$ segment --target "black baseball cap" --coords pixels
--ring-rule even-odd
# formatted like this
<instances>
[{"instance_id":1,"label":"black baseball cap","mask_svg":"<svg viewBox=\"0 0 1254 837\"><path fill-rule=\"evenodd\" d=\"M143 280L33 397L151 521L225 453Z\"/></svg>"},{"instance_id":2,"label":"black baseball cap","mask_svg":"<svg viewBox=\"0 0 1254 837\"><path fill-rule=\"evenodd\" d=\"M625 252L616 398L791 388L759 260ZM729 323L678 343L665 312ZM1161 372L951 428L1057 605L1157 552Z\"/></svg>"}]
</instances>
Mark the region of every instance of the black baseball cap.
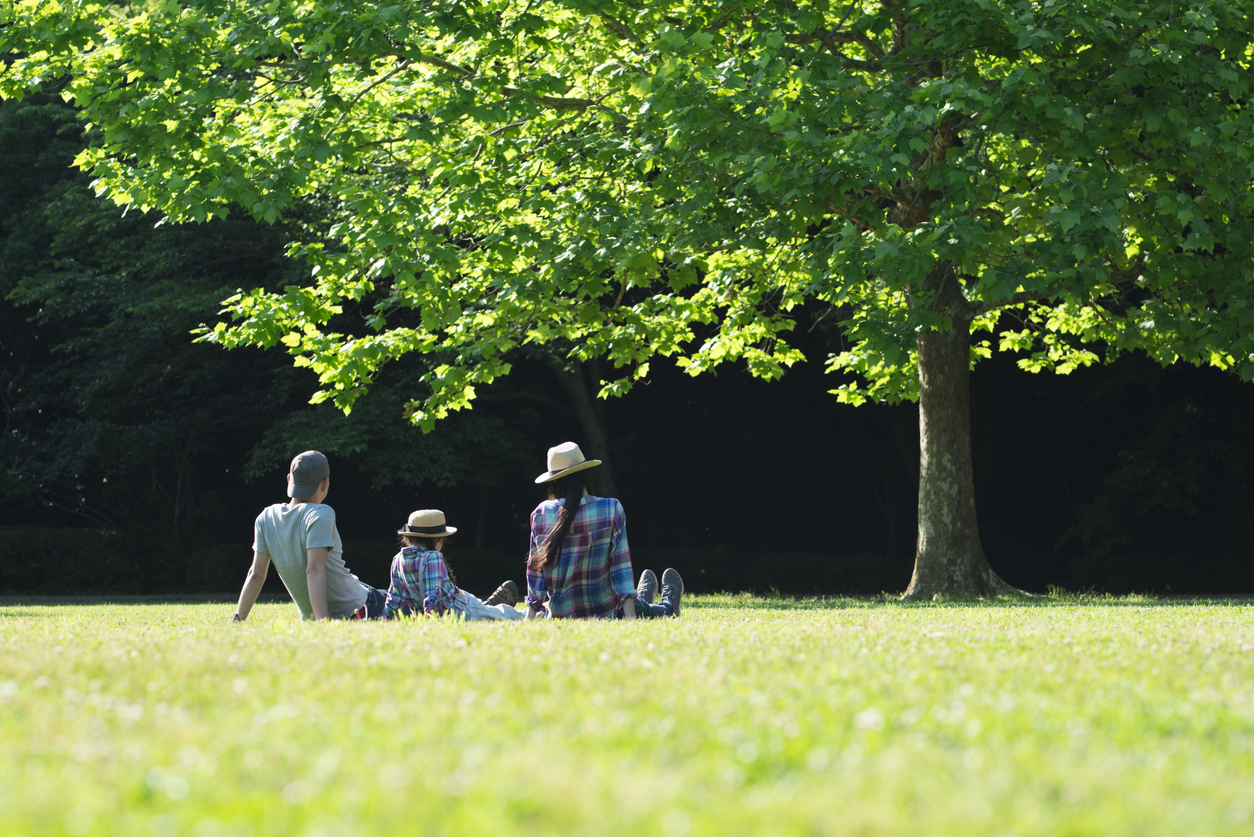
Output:
<instances>
[{"instance_id":1,"label":"black baseball cap","mask_svg":"<svg viewBox=\"0 0 1254 837\"><path fill-rule=\"evenodd\" d=\"M290 468L290 480L288 486L288 497L304 499L311 497L316 493L321 482L328 477L330 472L329 463L325 455L316 451L307 451L299 454L293 459Z\"/></svg>"}]
</instances>

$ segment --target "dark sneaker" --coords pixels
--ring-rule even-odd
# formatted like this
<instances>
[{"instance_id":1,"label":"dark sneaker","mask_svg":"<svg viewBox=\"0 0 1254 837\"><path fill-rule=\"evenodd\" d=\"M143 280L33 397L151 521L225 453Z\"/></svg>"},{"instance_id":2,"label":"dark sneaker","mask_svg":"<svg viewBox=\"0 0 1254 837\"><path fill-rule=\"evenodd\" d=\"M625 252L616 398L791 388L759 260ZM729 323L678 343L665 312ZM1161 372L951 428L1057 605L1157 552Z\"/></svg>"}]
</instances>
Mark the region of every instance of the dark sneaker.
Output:
<instances>
[{"instance_id":1,"label":"dark sneaker","mask_svg":"<svg viewBox=\"0 0 1254 837\"><path fill-rule=\"evenodd\" d=\"M680 602L685 588L680 574L674 568L669 568L664 571L661 581L661 598L663 603L670 603L674 616L678 617L680 613Z\"/></svg>"},{"instance_id":2,"label":"dark sneaker","mask_svg":"<svg viewBox=\"0 0 1254 837\"><path fill-rule=\"evenodd\" d=\"M652 604L657 590L658 584L656 575L652 570L646 569L641 573L638 585L636 589L638 599L648 604Z\"/></svg>"},{"instance_id":3,"label":"dark sneaker","mask_svg":"<svg viewBox=\"0 0 1254 837\"><path fill-rule=\"evenodd\" d=\"M494 591L489 598L484 601L484 604L490 607L502 604L512 607L516 604L519 598L519 589L516 583L511 580L507 580Z\"/></svg>"}]
</instances>

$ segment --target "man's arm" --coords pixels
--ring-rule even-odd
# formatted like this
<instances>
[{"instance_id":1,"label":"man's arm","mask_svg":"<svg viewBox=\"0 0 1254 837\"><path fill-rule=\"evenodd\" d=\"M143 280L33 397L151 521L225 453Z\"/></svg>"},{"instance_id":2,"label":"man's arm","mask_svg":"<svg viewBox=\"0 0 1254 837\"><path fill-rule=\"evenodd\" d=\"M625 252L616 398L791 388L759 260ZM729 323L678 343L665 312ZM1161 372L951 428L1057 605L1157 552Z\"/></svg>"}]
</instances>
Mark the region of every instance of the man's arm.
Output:
<instances>
[{"instance_id":1,"label":"man's arm","mask_svg":"<svg viewBox=\"0 0 1254 837\"><path fill-rule=\"evenodd\" d=\"M241 592L237 607L236 615L239 621L245 621L261 590L267 576L270 563L270 557L268 553L254 552L253 561Z\"/></svg>"},{"instance_id":2,"label":"man's arm","mask_svg":"<svg viewBox=\"0 0 1254 837\"><path fill-rule=\"evenodd\" d=\"M328 547L307 549L307 585L310 603L315 620L324 620L330 618L327 600L326 573L325 567L328 554Z\"/></svg>"}]
</instances>

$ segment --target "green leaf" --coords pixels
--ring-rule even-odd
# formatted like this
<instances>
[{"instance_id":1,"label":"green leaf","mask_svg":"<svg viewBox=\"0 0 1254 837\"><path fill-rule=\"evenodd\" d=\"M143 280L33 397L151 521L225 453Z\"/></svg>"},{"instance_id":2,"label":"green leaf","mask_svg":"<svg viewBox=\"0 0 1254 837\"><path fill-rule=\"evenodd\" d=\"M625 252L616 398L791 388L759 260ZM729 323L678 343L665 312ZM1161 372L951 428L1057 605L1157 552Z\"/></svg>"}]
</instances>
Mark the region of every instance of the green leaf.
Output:
<instances>
[{"instance_id":1,"label":"green leaf","mask_svg":"<svg viewBox=\"0 0 1254 837\"><path fill-rule=\"evenodd\" d=\"M682 359L692 375L732 362L768 379L782 374L797 357L784 340L798 312L834 305L841 311L835 371L858 378L837 398L891 400L917 396L916 334L962 320L959 302L939 292L952 277L964 300L995 310L1022 289L1040 300L1022 311L1048 333L1202 363L1250 352L1238 314L1254 305L1244 282L1254 255L1254 163L1245 56L1254 28L1241 4L1215 3L1168 14L1154 4L1100 1L1084 4L914 3L907 8L911 30L931 35L900 41L896 15L867 7L840 25L858 36L836 50L810 34L839 20L837 7L761 3L745 14L703 2L644 7L579 3L539 11L523 2L365 5L347 0L226 4L189 0L180 4L16 5L1 86L7 96L65 77L93 146L78 157L99 191L117 202L205 222L239 205L287 238L288 252L317 268L295 292L240 296L220 343L271 346L313 324L305 356L333 402L348 409L384 365L403 356L440 358L416 415L425 426L470 405L475 387L506 371L505 353L558 340L617 365L626 381L658 355ZM1079 348L1050 344L1024 368L1065 371L1089 361ZM902 46L883 71L866 68L863 38ZM359 312L348 336L326 326L347 307ZM1183 323L1206 322L1205 336Z\"/></svg>"},{"instance_id":2,"label":"green leaf","mask_svg":"<svg viewBox=\"0 0 1254 837\"><path fill-rule=\"evenodd\" d=\"M1081 216L1079 212L1072 209L1065 209L1058 213L1058 221L1064 232L1067 232L1078 225L1081 221Z\"/></svg>"}]
</instances>

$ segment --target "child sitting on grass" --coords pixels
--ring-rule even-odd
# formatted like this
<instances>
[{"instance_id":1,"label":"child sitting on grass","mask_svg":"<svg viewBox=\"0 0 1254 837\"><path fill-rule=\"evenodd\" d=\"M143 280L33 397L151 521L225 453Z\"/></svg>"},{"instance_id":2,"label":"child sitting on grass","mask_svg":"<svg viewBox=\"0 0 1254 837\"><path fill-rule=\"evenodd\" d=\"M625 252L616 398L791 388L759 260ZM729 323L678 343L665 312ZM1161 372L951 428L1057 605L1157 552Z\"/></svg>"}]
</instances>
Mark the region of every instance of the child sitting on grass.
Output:
<instances>
[{"instance_id":1,"label":"child sitting on grass","mask_svg":"<svg viewBox=\"0 0 1254 837\"><path fill-rule=\"evenodd\" d=\"M391 580L385 605L386 618L395 618L397 614L412 615L420 611L427 615L441 615L446 612L453 612L468 620L521 620L525 615L513 607L518 598L518 586L512 581L506 581L485 601L457 587L447 568L441 551L446 538L458 530L447 525L444 513L440 509L414 511L410 516L407 523L398 533L403 547L394 557L391 567Z\"/></svg>"}]
</instances>

